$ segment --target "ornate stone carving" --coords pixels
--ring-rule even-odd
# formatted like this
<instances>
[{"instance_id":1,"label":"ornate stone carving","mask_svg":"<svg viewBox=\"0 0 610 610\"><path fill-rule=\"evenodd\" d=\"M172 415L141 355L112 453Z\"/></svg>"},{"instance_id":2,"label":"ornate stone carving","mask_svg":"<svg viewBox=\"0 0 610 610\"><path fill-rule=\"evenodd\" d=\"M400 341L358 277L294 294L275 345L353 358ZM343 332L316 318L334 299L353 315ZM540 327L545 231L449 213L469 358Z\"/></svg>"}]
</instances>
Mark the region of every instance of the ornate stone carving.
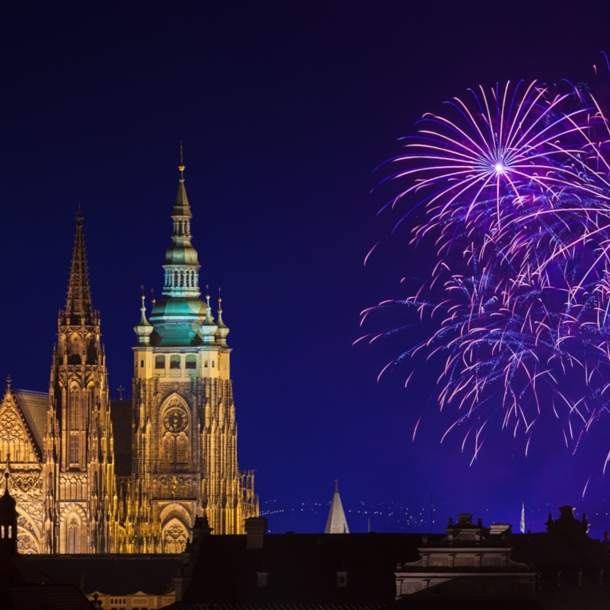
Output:
<instances>
[{"instance_id":1,"label":"ornate stone carving","mask_svg":"<svg viewBox=\"0 0 610 610\"><path fill-rule=\"evenodd\" d=\"M183 524L177 519L172 519L165 527L163 530L163 542L164 552L169 553L182 553L184 550L188 541L188 534Z\"/></svg>"},{"instance_id":2,"label":"ornate stone carving","mask_svg":"<svg viewBox=\"0 0 610 610\"><path fill-rule=\"evenodd\" d=\"M31 491L39 480L40 480L41 470L37 469L24 472L13 472L11 475L11 482L12 486L20 490L24 495Z\"/></svg>"}]
</instances>

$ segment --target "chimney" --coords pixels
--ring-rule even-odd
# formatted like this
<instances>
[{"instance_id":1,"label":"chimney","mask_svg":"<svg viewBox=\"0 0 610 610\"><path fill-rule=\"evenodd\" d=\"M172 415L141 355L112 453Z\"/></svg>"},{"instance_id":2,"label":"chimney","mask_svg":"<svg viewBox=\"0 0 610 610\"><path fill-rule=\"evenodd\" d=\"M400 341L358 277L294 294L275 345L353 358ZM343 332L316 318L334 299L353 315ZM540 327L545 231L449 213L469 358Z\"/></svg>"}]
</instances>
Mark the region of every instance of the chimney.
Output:
<instances>
[{"instance_id":1,"label":"chimney","mask_svg":"<svg viewBox=\"0 0 610 610\"><path fill-rule=\"evenodd\" d=\"M246 540L246 549L256 549L263 548L264 535L267 529L267 519L263 517L251 517L245 520Z\"/></svg>"}]
</instances>

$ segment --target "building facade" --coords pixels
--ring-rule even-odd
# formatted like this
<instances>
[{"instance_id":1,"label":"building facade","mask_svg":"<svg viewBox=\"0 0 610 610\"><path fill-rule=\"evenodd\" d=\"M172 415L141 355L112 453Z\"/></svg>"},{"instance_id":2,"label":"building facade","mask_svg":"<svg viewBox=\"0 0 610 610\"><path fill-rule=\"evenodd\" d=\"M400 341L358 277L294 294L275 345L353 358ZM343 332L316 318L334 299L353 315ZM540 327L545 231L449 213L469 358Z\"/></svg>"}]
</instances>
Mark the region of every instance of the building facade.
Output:
<instances>
[{"instance_id":1,"label":"building facade","mask_svg":"<svg viewBox=\"0 0 610 610\"><path fill-rule=\"evenodd\" d=\"M206 517L215 534L243 534L245 518L259 515L253 473L240 471L237 459L237 430L230 372L230 349L226 343L229 330L222 320L221 298L214 317L209 295L201 301L198 255L191 243L191 214L181 165L178 191L172 212L173 226L172 243L166 254L163 298L153 304L149 323L143 297L140 322L135 328L133 393L131 404L109 401L105 353L100 334L100 317L92 305L81 216L79 211L65 310L59 312L57 344L54 349L48 394L13 389L10 378L0 408L0 460L11 473L11 492L18 502L18 550L25 553L178 553L184 550L196 517ZM124 458L128 468L118 472L112 421L120 415L131 429Z\"/></svg>"}]
</instances>

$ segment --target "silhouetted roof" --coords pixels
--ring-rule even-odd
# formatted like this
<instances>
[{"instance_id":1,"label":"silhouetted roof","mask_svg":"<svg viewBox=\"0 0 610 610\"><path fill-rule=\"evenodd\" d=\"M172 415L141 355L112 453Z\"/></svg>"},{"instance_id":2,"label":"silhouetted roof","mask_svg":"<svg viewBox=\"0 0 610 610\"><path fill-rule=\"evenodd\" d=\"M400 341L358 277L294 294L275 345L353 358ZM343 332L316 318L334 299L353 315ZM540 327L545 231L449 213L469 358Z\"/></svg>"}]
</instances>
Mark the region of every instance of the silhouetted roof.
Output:
<instances>
[{"instance_id":1,"label":"silhouetted roof","mask_svg":"<svg viewBox=\"0 0 610 610\"><path fill-rule=\"evenodd\" d=\"M50 584L48 585L16 585L8 587L8 598L2 608L9 610L48 610L52 609L71 610L92 610L93 605L74 585L60 585Z\"/></svg>"},{"instance_id":2,"label":"silhouetted roof","mask_svg":"<svg viewBox=\"0 0 610 610\"><path fill-rule=\"evenodd\" d=\"M58 584L37 566L30 563L28 559L34 556L13 555L0 548L0 609L7 610L89 610L94 608L81 591L72 584Z\"/></svg>"},{"instance_id":3,"label":"silhouetted roof","mask_svg":"<svg viewBox=\"0 0 610 610\"><path fill-rule=\"evenodd\" d=\"M381 604L369 604L347 603L343 604L323 603L283 603L279 605L275 603L190 603L178 602L165 607L165 610L381 610L387 607Z\"/></svg>"},{"instance_id":4,"label":"silhouetted roof","mask_svg":"<svg viewBox=\"0 0 610 610\"><path fill-rule=\"evenodd\" d=\"M85 594L90 594L96 591L116 595L127 595L142 591L152 595L161 595L173 590L172 578L181 561L180 555L27 555L27 561L50 576L55 582L72 584L82 589Z\"/></svg>"},{"instance_id":5,"label":"silhouetted roof","mask_svg":"<svg viewBox=\"0 0 610 610\"><path fill-rule=\"evenodd\" d=\"M49 396L47 393L17 389L12 392L19 407L24 415L40 451L42 451L43 445L43 440L45 431Z\"/></svg>"},{"instance_id":6,"label":"silhouetted roof","mask_svg":"<svg viewBox=\"0 0 610 610\"><path fill-rule=\"evenodd\" d=\"M397 563L403 561L415 561L418 557L417 547L422 544L422 535L369 533L344 535L326 534L269 534L264 536L263 548L247 549L247 535L203 536L199 555L195 561L193 578L183 598L185 603L199 603L213 601L220 603L308 603L312 602L374 604L387 603L394 599L395 588L394 573ZM257 573L267 573L267 587L257 587ZM347 572L347 587L338 586L338 572Z\"/></svg>"},{"instance_id":7,"label":"silhouetted roof","mask_svg":"<svg viewBox=\"0 0 610 610\"><path fill-rule=\"evenodd\" d=\"M128 476L131 474L132 444L132 405L131 401L110 401L111 415L111 419L113 427L115 462L115 474L118 476Z\"/></svg>"}]
</instances>

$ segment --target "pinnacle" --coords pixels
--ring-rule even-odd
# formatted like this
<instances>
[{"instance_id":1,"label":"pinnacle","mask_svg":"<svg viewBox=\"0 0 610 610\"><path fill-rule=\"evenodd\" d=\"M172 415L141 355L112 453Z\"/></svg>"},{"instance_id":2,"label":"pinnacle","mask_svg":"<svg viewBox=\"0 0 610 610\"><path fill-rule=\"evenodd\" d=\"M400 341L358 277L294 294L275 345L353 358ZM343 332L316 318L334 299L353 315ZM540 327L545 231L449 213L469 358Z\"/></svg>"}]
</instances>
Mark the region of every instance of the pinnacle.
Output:
<instances>
[{"instance_id":1,"label":"pinnacle","mask_svg":"<svg viewBox=\"0 0 610 610\"><path fill-rule=\"evenodd\" d=\"M192 216L190 205L188 199L184 182L184 178L179 179L179 185L174 204L172 213L172 217L177 217L175 216L191 218Z\"/></svg>"},{"instance_id":2,"label":"pinnacle","mask_svg":"<svg viewBox=\"0 0 610 610\"><path fill-rule=\"evenodd\" d=\"M78 324L82 323L89 324L93 324L93 311L89 281L85 247L82 226L83 217L79 209L77 217L77 222L74 246L72 258L65 312L66 317L71 324Z\"/></svg>"},{"instance_id":3,"label":"pinnacle","mask_svg":"<svg viewBox=\"0 0 610 610\"><path fill-rule=\"evenodd\" d=\"M338 481L335 479L335 488L326 526L325 531L326 534L344 533L349 533L349 529L342 504L338 488Z\"/></svg>"}]
</instances>

